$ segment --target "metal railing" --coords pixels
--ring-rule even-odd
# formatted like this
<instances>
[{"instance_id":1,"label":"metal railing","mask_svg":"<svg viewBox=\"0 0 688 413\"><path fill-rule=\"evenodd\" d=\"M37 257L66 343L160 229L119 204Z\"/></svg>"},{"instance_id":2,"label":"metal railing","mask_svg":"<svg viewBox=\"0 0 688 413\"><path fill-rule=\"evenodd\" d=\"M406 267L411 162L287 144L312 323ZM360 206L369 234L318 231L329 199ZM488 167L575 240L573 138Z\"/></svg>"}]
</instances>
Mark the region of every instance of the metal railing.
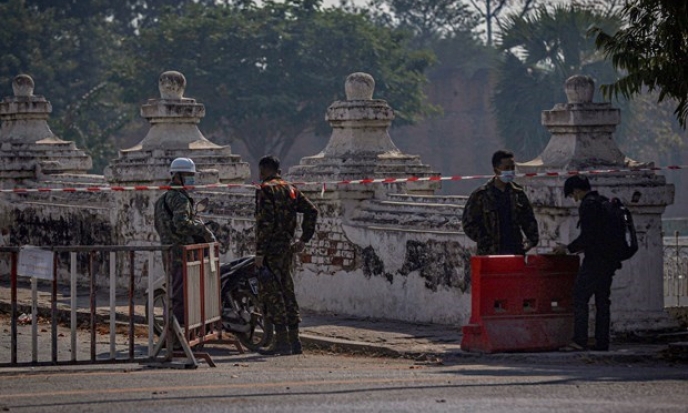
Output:
<instances>
[{"instance_id":1,"label":"metal railing","mask_svg":"<svg viewBox=\"0 0 688 413\"><path fill-rule=\"evenodd\" d=\"M153 315L153 291L154 275L153 264L156 253L168 254L170 246L54 246L39 249L48 254L45 260L48 264L52 258L52 273L45 278L49 285L50 295L50 360L39 360L38 333L38 310L37 277L26 273L20 274L31 278L31 360L19 360L17 347L19 310L18 295L20 254L24 250L20 247L0 247L0 257L9 255L10 273L10 361L0 360L0 366L43 365L62 365L136 362L153 358ZM148 325L148 350L146 354L135 354L135 322L143 319L141 312L137 313L134 305L136 270L136 254L147 254L148 274L147 319L151 321ZM97 269L96 262L97 257L104 262L109 261L109 294L108 298L109 318L109 354L105 356L97 354L97 326L100 322L98 313L98 290L96 284ZM61 360L58 356L58 326L65 310L58 311L58 272L66 266L61 260L67 253L69 257L69 296L70 358ZM87 262L88 300L87 313L83 311L84 307L78 305L77 280L80 274L77 270L78 264ZM78 348L79 318L86 318L90 335L90 350L88 359L78 359ZM124 320L128 325L128 330L125 356L118 355L116 338L117 330L117 323ZM125 292L127 310L123 313L117 310L117 297L121 295L121 291L117 291L117 279L122 277L128 278L128 287ZM117 271L119 262L128 271Z\"/></svg>"},{"instance_id":2,"label":"metal railing","mask_svg":"<svg viewBox=\"0 0 688 413\"><path fill-rule=\"evenodd\" d=\"M665 307L683 307L688 306L688 234L682 234L678 231L674 231L673 236L664 238L664 299Z\"/></svg>"}]
</instances>

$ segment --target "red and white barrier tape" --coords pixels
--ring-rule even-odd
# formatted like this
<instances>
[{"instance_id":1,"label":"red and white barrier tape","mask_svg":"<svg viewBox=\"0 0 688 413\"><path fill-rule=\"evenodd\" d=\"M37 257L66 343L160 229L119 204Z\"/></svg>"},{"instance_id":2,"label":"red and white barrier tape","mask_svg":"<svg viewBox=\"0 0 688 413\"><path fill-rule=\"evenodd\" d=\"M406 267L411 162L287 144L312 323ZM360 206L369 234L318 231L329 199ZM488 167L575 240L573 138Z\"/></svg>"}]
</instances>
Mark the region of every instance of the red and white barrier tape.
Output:
<instances>
[{"instance_id":1,"label":"red and white barrier tape","mask_svg":"<svg viewBox=\"0 0 688 413\"><path fill-rule=\"evenodd\" d=\"M458 181L493 178L492 173L482 175L444 176L392 178L345 180L326 182L291 182L297 186L315 186L322 187L322 193L329 187L335 187L339 185L362 185L442 181ZM172 188L180 188L167 185L152 186L148 185L138 185L134 186L94 186L59 188L22 188L0 189L0 193L30 193L53 192L114 192L131 191L168 190ZM672 165L674 166L633 168L604 169L577 171L559 171L524 173L515 174L517 178L553 177L570 176L580 174L597 174L643 172L653 172L665 170L677 170L688 169L688 165ZM249 188L258 188L259 184L207 184L203 185L184 186L185 189Z\"/></svg>"}]
</instances>

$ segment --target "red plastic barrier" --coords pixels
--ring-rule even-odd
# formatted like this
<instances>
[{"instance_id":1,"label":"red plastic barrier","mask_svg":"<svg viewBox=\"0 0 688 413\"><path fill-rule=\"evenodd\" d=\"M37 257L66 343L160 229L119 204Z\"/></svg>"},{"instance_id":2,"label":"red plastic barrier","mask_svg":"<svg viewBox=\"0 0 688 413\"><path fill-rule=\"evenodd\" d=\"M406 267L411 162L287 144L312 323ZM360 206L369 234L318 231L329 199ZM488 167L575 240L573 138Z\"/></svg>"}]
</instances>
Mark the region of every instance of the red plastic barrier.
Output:
<instances>
[{"instance_id":1,"label":"red plastic barrier","mask_svg":"<svg viewBox=\"0 0 688 413\"><path fill-rule=\"evenodd\" d=\"M471 258L472 280L472 308L469 324L464 326L461 347L464 351L491 353L497 352L540 351L554 350L569 343L573 335L573 312L572 299L573 287L579 264L579 257L574 255L528 255L527 259L522 256L475 256Z\"/></svg>"}]
</instances>

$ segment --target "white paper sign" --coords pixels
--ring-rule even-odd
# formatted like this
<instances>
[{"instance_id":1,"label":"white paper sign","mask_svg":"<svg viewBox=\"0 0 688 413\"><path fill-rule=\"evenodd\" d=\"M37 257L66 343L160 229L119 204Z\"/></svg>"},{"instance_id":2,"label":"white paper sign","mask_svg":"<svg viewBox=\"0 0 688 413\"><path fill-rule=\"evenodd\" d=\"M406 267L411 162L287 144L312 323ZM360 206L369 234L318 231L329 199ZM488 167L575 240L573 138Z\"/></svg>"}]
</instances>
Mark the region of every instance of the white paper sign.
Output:
<instances>
[{"instance_id":1,"label":"white paper sign","mask_svg":"<svg viewBox=\"0 0 688 413\"><path fill-rule=\"evenodd\" d=\"M18 275L38 278L52 281L53 277L53 252L39 247L31 246L24 246L20 249L17 270Z\"/></svg>"}]
</instances>

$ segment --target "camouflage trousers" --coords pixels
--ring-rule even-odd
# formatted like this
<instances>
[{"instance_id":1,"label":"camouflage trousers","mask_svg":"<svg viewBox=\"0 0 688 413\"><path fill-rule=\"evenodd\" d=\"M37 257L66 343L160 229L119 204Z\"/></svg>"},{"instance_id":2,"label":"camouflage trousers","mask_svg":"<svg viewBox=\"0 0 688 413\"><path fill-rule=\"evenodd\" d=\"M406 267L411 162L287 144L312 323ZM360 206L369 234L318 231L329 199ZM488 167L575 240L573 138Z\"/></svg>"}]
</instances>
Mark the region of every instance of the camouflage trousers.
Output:
<instances>
[{"instance_id":1,"label":"camouflage trousers","mask_svg":"<svg viewBox=\"0 0 688 413\"><path fill-rule=\"evenodd\" d=\"M163 254L163 264L165 271L169 274L169 278L171 282L171 311L181 326L185 323L184 313L184 293L183 270L183 265L182 258L183 250L179 247L175 245L168 254Z\"/></svg>"},{"instance_id":2,"label":"camouflage trousers","mask_svg":"<svg viewBox=\"0 0 688 413\"><path fill-rule=\"evenodd\" d=\"M266 255L264 259L264 263L274 275L271 279L261 282L260 295L261 300L267 305L267 313L266 318L276 325L294 325L299 324L301 320L299 308L295 295L293 277L293 253L289 253L278 255Z\"/></svg>"}]
</instances>

